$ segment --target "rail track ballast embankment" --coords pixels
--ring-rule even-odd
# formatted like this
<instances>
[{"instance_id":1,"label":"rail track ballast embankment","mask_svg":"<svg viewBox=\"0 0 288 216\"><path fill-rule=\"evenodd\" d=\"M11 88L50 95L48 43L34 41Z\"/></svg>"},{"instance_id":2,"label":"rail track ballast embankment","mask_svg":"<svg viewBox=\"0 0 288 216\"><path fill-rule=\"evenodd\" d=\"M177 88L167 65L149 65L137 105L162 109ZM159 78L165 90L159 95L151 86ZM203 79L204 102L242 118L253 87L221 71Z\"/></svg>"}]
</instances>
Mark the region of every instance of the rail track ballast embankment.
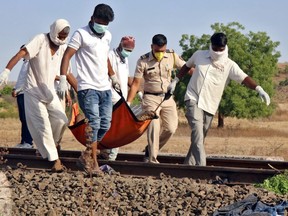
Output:
<instances>
[{"instance_id":1,"label":"rail track ballast embankment","mask_svg":"<svg viewBox=\"0 0 288 216\"><path fill-rule=\"evenodd\" d=\"M286 169L288 169L288 162L247 159L219 158L207 157L207 166L195 166L183 165L184 157L177 155L159 155L160 164L144 163L143 160L144 155L140 153L135 154L125 153L120 153L118 156L116 161L103 160L99 159L99 164L102 165L107 164L122 175L141 176L152 176L157 178L162 173L168 176L179 178L184 178L184 177L196 179L212 181L221 180L227 184L250 184L263 182L263 180L273 176ZM19 165L26 167L28 169L45 169L49 170L52 166L51 163L37 155L35 149L26 149L6 148L2 148L2 157L6 162L1 165L2 168L9 166L13 168L19 167ZM79 169L76 164L76 162L81 153L80 151L73 151L61 150L60 157L62 162L68 170L74 171L78 171Z\"/></svg>"}]
</instances>

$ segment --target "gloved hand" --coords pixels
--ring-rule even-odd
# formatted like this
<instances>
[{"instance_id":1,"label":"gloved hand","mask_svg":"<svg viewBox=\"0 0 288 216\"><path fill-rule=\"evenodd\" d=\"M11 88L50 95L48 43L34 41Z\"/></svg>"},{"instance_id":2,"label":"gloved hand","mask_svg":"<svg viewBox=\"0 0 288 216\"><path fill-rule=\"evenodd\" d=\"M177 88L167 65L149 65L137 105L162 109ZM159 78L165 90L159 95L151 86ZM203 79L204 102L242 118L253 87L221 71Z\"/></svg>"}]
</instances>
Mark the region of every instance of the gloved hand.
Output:
<instances>
[{"instance_id":1,"label":"gloved hand","mask_svg":"<svg viewBox=\"0 0 288 216\"><path fill-rule=\"evenodd\" d=\"M60 75L59 84L57 88L57 92L58 96L62 99L64 99L65 95L65 94L68 89L66 78L66 75Z\"/></svg>"},{"instance_id":2,"label":"gloved hand","mask_svg":"<svg viewBox=\"0 0 288 216\"><path fill-rule=\"evenodd\" d=\"M142 101L143 95L143 94L140 90L137 94L140 100L141 101Z\"/></svg>"},{"instance_id":3,"label":"gloved hand","mask_svg":"<svg viewBox=\"0 0 288 216\"><path fill-rule=\"evenodd\" d=\"M121 90L119 81L115 73L114 75L110 76L111 82L112 80L112 85L116 90L120 91Z\"/></svg>"},{"instance_id":4,"label":"gloved hand","mask_svg":"<svg viewBox=\"0 0 288 216\"><path fill-rule=\"evenodd\" d=\"M259 93L259 97L260 96L262 101L265 101L267 106L270 104L270 99L269 95L265 92L261 86L258 86L254 89Z\"/></svg>"},{"instance_id":5,"label":"gloved hand","mask_svg":"<svg viewBox=\"0 0 288 216\"><path fill-rule=\"evenodd\" d=\"M7 84L10 71L9 69L5 68L4 70L0 75L0 86L5 85L3 84Z\"/></svg>"},{"instance_id":6,"label":"gloved hand","mask_svg":"<svg viewBox=\"0 0 288 216\"><path fill-rule=\"evenodd\" d=\"M168 92L172 95L174 93L176 86L179 81L179 78L177 77L175 77L169 85L167 89L167 93Z\"/></svg>"}]
</instances>

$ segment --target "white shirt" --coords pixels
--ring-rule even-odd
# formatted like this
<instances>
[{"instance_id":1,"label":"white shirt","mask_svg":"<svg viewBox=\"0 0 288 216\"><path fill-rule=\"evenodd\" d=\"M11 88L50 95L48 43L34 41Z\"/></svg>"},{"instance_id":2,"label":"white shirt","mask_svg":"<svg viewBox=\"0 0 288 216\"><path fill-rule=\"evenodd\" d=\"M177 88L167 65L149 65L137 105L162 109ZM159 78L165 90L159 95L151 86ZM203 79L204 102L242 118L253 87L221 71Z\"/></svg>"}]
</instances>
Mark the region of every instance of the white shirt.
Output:
<instances>
[{"instance_id":1,"label":"white shirt","mask_svg":"<svg viewBox=\"0 0 288 216\"><path fill-rule=\"evenodd\" d=\"M128 58L125 58L125 63L121 62L121 60L118 54L115 49L114 50L110 50L109 55L109 59L113 69L120 83L122 94L125 100L127 99L128 89L128 77L134 77L133 74L129 74L129 69ZM115 91L113 87L112 88L112 101L114 105L120 98L119 94Z\"/></svg>"},{"instance_id":2,"label":"white shirt","mask_svg":"<svg viewBox=\"0 0 288 216\"><path fill-rule=\"evenodd\" d=\"M29 63L29 61L25 60L24 61L22 65L18 76L17 81L15 85L15 87L14 87L17 92L17 95L22 94L23 94L23 89L27 79L27 75Z\"/></svg>"},{"instance_id":3,"label":"white shirt","mask_svg":"<svg viewBox=\"0 0 288 216\"><path fill-rule=\"evenodd\" d=\"M49 40L47 34L38 34L25 46L29 54L24 58L29 60L29 69L27 75L27 81L23 91L25 91L32 96L35 97L42 102L46 103L50 103L53 99L56 94L54 87L54 82L56 75L60 69L61 61L67 45L61 45L55 54L52 57L51 50L49 44Z\"/></svg>"},{"instance_id":4,"label":"white shirt","mask_svg":"<svg viewBox=\"0 0 288 216\"><path fill-rule=\"evenodd\" d=\"M197 101L198 107L209 113L214 115L217 110L222 97L225 86L232 80L242 84L243 81L248 75L242 71L238 65L235 62L228 58L228 60L225 66L223 71L216 68L211 64L211 58L208 50L199 50L194 53L190 59L186 62L186 66L190 68L195 66L195 70L188 84L187 89L184 100L192 100Z\"/></svg>"},{"instance_id":5,"label":"white shirt","mask_svg":"<svg viewBox=\"0 0 288 216\"><path fill-rule=\"evenodd\" d=\"M108 53L110 48L110 44L112 37L111 33L107 30L102 38L97 37L91 30L88 25L75 31L68 45L70 47L78 51L75 54L77 76L78 86L78 90L93 89L103 91L111 89L111 85L109 80L107 63L108 57Z\"/></svg>"}]
</instances>

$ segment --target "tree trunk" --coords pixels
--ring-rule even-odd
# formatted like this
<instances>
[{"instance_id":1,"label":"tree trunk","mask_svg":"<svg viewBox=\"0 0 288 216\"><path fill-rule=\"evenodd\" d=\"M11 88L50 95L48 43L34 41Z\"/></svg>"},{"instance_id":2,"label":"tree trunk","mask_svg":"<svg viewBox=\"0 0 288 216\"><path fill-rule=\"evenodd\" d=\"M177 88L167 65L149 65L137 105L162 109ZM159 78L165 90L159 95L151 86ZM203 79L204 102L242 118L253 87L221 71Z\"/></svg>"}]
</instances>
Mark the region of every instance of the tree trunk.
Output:
<instances>
[{"instance_id":1,"label":"tree trunk","mask_svg":"<svg viewBox=\"0 0 288 216\"><path fill-rule=\"evenodd\" d=\"M218 113L218 126L216 127L220 128L224 128L224 115L219 112Z\"/></svg>"}]
</instances>

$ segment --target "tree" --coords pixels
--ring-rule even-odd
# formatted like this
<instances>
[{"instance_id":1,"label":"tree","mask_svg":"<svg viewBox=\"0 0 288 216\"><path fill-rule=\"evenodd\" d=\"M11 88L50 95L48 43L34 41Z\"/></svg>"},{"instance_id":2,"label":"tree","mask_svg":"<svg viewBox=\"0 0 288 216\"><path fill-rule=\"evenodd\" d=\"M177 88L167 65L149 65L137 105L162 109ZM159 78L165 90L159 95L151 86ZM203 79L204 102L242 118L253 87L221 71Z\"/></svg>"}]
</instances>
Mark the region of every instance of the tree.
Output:
<instances>
[{"instance_id":1,"label":"tree","mask_svg":"<svg viewBox=\"0 0 288 216\"><path fill-rule=\"evenodd\" d=\"M232 22L227 25L216 23L210 26L214 32L222 32L226 34L228 39L229 57L237 63L243 71L253 78L257 83L263 87L268 94L272 97L274 93L274 86L272 80L277 71L277 63L281 53L276 50L280 43L278 42L273 42L265 32L259 32L255 33L250 31L248 34L241 33L244 31L244 27L240 24L236 22ZM218 110L220 114L219 116L227 117L228 116L240 118L249 118L266 117L272 114L272 113L275 108L273 104L267 107L260 99L256 91L253 91L233 81L231 81L225 90ZM210 35L203 34L199 39L196 36L184 34L179 42L180 45L183 51L182 56L184 60L188 60L195 51L199 49L208 49L210 41ZM186 76L181 84L176 87L175 94L175 98L179 107L184 108L184 96L190 77Z\"/></svg>"}]
</instances>

